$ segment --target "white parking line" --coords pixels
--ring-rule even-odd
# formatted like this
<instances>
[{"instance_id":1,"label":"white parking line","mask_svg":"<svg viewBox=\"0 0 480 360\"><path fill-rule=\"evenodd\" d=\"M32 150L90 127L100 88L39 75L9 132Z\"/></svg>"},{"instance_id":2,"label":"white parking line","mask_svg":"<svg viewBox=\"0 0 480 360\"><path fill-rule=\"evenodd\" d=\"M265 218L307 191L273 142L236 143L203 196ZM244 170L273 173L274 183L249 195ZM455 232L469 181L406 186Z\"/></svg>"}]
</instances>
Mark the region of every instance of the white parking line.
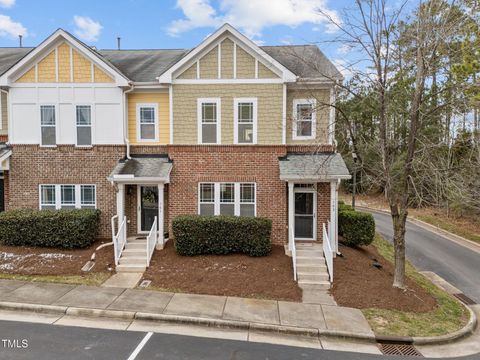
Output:
<instances>
[{"instance_id":1,"label":"white parking line","mask_svg":"<svg viewBox=\"0 0 480 360\"><path fill-rule=\"evenodd\" d=\"M136 358L142 349L148 341L153 334L153 332L148 332L132 353L128 358L127 360L132 360L136 359Z\"/></svg>"}]
</instances>

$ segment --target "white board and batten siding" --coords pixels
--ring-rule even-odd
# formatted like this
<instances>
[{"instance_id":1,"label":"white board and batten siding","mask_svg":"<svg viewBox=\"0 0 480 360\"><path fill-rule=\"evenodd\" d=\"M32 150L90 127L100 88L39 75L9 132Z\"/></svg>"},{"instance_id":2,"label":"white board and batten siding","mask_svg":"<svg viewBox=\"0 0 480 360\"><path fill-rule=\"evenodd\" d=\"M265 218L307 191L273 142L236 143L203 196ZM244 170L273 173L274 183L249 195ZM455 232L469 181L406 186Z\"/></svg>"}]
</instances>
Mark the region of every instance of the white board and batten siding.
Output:
<instances>
[{"instance_id":1,"label":"white board and batten siding","mask_svg":"<svg viewBox=\"0 0 480 360\"><path fill-rule=\"evenodd\" d=\"M72 84L56 85L52 86L45 85L19 86L13 86L10 90L10 106L9 143L14 144L41 144L40 105L56 105L57 144L71 145L76 143L76 105L90 105L92 110L92 145L102 145L123 144L125 136L123 122L123 96L121 88L113 86L84 84L86 85Z\"/></svg>"}]
</instances>

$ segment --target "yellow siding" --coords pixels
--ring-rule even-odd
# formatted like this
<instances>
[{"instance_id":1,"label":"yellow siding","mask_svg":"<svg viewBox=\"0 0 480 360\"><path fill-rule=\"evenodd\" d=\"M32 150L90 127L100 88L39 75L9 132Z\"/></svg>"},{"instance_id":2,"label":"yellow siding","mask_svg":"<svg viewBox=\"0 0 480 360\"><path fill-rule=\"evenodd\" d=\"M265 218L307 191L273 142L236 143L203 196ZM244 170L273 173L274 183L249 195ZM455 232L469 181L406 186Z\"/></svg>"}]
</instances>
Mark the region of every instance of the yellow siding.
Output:
<instances>
[{"instance_id":1,"label":"yellow siding","mask_svg":"<svg viewBox=\"0 0 480 360\"><path fill-rule=\"evenodd\" d=\"M244 50L241 47L237 46L236 54L237 64L237 76L235 76L239 79L246 79L255 77L255 58L253 57Z\"/></svg>"},{"instance_id":2,"label":"yellow siding","mask_svg":"<svg viewBox=\"0 0 480 360\"><path fill-rule=\"evenodd\" d=\"M268 79L275 78L279 78L279 76L277 75L269 69L263 64L259 62L258 67L258 77L261 78L270 78Z\"/></svg>"},{"instance_id":3,"label":"yellow siding","mask_svg":"<svg viewBox=\"0 0 480 360\"><path fill-rule=\"evenodd\" d=\"M142 145L151 145L168 144L170 137L169 108L169 94L165 92L159 93L154 92L136 93L135 92L128 94L128 128L129 140L131 144L137 144L137 125L136 112L137 104L142 103L155 103L158 105L159 127L159 142L141 142Z\"/></svg>"},{"instance_id":4,"label":"yellow siding","mask_svg":"<svg viewBox=\"0 0 480 360\"><path fill-rule=\"evenodd\" d=\"M91 62L84 57L77 51L73 49L73 77L75 83L85 83L92 82L92 75L91 71L92 69Z\"/></svg>"},{"instance_id":5,"label":"yellow siding","mask_svg":"<svg viewBox=\"0 0 480 360\"><path fill-rule=\"evenodd\" d=\"M200 79L218 79L218 47L214 47L213 49L200 59Z\"/></svg>"},{"instance_id":6,"label":"yellow siding","mask_svg":"<svg viewBox=\"0 0 480 360\"><path fill-rule=\"evenodd\" d=\"M57 52L53 51L49 54L38 63L38 82L49 83L56 82L56 53Z\"/></svg>"},{"instance_id":7,"label":"yellow siding","mask_svg":"<svg viewBox=\"0 0 480 360\"><path fill-rule=\"evenodd\" d=\"M97 83L112 83L114 80L108 75L103 71L95 65L94 66L94 82Z\"/></svg>"},{"instance_id":8,"label":"yellow siding","mask_svg":"<svg viewBox=\"0 0 480 360\"><path fill-rule=\"evenodd\" d=\"M33 67L21 76L16 82L19 83L31 83L35 82L35 66L33 66Z\"/></svg>"},{"instance_id":9,"label":"yellow siding","mask_svg":"<svg viewBox=\"0 0 480 360\"><path fill-rule=\"evenodd\" d=\"M71 70L70 51L70 47L67 43L63 43L57 48L58 56L58 82L67 83L71 82Z\"/></svg>"},{"instance_id":10,"label":"yellow siding","mask_svg":"<svg viewBox=\"0 0 480 360\"><path fill-rule=\"evenodd\" d=\"M221 44L221 79L233 79L233 42L229 39L225 39Z\"/></svg>"},{"instance_id":11,"label":"yellow siding","mask_svg":"<svg viewBox=\"0 0 480 360\"><path fill-rule=\"evenodd\" d=\"M195 63L191 66L177 77L179 79L196 79L197 77L197 64Z\"/></svg>"}]
</instances>

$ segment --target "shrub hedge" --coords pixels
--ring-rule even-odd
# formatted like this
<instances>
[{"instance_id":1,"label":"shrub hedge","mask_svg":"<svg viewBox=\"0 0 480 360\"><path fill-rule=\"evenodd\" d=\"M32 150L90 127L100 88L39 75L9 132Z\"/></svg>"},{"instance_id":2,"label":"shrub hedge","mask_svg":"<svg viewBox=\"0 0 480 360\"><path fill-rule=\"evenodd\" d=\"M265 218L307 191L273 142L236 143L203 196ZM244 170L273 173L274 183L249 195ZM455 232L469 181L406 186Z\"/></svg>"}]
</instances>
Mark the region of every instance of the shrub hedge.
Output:
<instances>
[{"instance_id":1,"label":"shrub hedge","mask_svg":"<svg viewBox=\"0 0 480 360\"><path fill-rule=\"evenodd\" d=\"M0 214L0 243L5 245L24 246L54 247L69 248L82 248L91 245L95 240L98 233L98 229L100 221L100 210L86 209L62 210L41 210L22 209L7 211Z\"/></svg>"},{"instance_id":2,"label":"shrub hedge","mask_svg":"<svg viewBox=\"0 0 480 360\"><path fill-rule=\"evenodd\" d=\"M176 252L180 255L189 256L204 254L213 254L220 255L234 253L243 253L253 256L265 256L269 254L271 250L271 233L272 223L270 219L255 217L213 216L186 215L174 218L172 225Z\"/></svg>"},{"instance_id":3,"label":"shrub hedge","mask_svg":"<svg viewBox=\"0 0 480 360\"><path fill-rule=\"evenodd\" d=\"M375 234L375 224L373 216L371 214L363 212L355 211L348 205L344 205L344 208L339 205L338 220L338 232L343 238L343 243L348 246L353 247L363 245L368 245L373 242Z\"/></svg>"}]
</instances>

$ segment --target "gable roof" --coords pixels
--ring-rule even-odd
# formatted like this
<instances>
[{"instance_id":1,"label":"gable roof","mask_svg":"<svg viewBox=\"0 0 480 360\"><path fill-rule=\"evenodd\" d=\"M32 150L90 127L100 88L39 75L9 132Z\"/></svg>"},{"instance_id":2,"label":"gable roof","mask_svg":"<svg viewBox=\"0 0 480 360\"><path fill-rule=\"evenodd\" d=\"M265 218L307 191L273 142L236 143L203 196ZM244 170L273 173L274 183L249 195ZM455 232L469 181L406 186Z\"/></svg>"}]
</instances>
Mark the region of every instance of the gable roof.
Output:
<instances>
[{"instance_id":1,"label":"gable roof","mask_svg":"<svg viewBox=\"0 0 480 360\"><path fill-rule=\"evenodd\" d=\"M158 78L194 50L192 49L157 49L135 50L95 50L78 40L77 41L81 44L92 54L102 60L109 66L120 73L127 79L134 82L145 82L158 83ZM327 78L340 80L344 78L330 60L314 45L290 45L288 46L261 46L260 49L277 62L301 79L323 79ZM0 48L0 76L5 73L36 48Z\"/></svg>"}]
</instances>

